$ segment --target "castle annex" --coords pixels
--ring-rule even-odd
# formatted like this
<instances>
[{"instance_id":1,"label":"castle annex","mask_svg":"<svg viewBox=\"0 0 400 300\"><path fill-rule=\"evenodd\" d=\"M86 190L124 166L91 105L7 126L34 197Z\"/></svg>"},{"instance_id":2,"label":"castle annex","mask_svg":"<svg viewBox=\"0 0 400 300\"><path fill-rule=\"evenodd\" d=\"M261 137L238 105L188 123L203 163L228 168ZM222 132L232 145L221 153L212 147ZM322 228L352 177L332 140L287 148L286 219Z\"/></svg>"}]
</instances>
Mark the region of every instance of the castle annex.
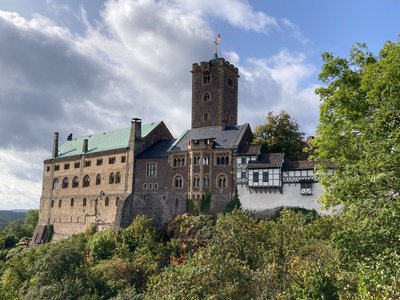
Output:
<instances>
[{"instance_id":1,"label":"castle annex","mask_svg":"<svg viewBox=\"0 0 400 300\"><path fill-rule=\"evenodd\" d=\"M251 145L252 133L249 124L238 125L238 69L222 58L192 65L192 128L184 132L176 140L162 121L144 124L135 117L128 128L76 138L71 135L60 145L59 134L55 132L52 155L44 161L43 184L39 210L39 222L33 237L35 243L41 243L50 227L53 231L52 240L64 239L72 234L82 232L93 225L98 230L111 227L116 228L128 226L136 215L143 214L151 216L160 227L177 214L186 212L188 200L200 201L206 197L211 197L210 212L215 213L223 211L237 191L243 208L258 211L285 206L295 206L320 210L316 200L322 191L315 176L312 163L307 161L293 162L286 161L284 153L261 153L259 146Z\"/></svg>"}]
</instances>

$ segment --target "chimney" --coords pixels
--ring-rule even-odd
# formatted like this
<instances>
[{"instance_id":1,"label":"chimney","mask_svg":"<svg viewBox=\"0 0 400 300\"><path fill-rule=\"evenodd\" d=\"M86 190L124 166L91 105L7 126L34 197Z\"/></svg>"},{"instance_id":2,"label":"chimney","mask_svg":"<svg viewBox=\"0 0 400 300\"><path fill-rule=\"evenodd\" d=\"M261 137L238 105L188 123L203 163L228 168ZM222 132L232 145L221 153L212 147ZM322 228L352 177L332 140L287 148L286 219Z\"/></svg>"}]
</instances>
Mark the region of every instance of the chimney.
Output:
<instances>
[{"instance_id":1,"label":"chimney","mask_svg":"<svg viewBox=\"0 0 400 300\"><path fill-rule=\"evenodd\" d=\"M85 153L89 152L88 151L88 139L84 139L83 142L82 152Z\"/></svg>"},{"instance_id":2,"label":"chimney","mask_svg":"<svg viewBox=\"0 0 400 300\"><path fill-rule=\"evenodd\" d=\"M56 132L54 134L53 146L52 157L55 158L58 156L58 148L59 138L59 134L60 133Z\"/></svg>"},{"instance_id":3,"label":"chimney","mask_svg":"<svg viewBox=\"0 0 400 300\"><path fill-rule=\"evenodd\" d=\"M131 131L135 132L134 133L134 138L136 139L140 139L141 137L141 119L137 118L133 118L131 121Z\"/></svg>"}]
</instances>

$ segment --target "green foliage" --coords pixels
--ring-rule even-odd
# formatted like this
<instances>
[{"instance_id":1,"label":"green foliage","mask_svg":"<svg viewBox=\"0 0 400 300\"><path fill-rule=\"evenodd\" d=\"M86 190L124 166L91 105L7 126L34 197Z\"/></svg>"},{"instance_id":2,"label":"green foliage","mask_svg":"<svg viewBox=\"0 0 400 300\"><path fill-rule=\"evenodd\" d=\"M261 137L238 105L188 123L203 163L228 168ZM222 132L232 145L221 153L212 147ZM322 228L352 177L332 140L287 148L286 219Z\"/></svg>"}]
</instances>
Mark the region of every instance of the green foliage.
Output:
<instances>
[{"instance_id":1,"label":"green foliage","mask_svg":"<svg viewBox=\"0 0 400 300\"><path fill-rule=\"evenodd\" d=\"M322 101L320 113L320 121L317 138L314 142L315 148L314 158L320 162L319 172L326 191L323 201L328 206L343 205L343 211L340 217L342 226L333 236L333 240L338 248L343 268L352 274L352 281L358 283L358 291L365 298L372 298L378 295L388 298L397 298L400 293L400 287L395 288L394 279L398 274L398 258L400 254L399 242L400 236L398 229L400 225L400 167L400 120L400 43L387 42L377 57L370 53L364 44L356 44L351 51L349 59L335 57L329 53L323 53L324 63L320 77L327 85L316 90ZM329 172L329 167L333 163L336 167L332 176Z\"/></svg>"},{"instance_id":2,"label":"green foliage","mask_svg":"<svg viewBox=\"0 0 400 300\"><path fill-rule=\"evenodd\" d=\"M200 212L203 213L209 213L210 211L210 207L212 196L211 191L207 191L204 197L205 198L201 200L200 205Z\"/></svg>"},{"instance_id":3,"label":"green foliage","mask_svg":"<svg viewBox=\"0 0 400 300\"><path fill-rule=\"evenodd\" d=\"M267 120L265 124L257 126L255 130L255 139L252 143L262 145L263 152L273 153L282 152L291 160L296 160L303 151L305 145L303 141L304 133L300 132L298 123L290 117L289 113L282 111L277 115L275 115L271 112L269 112L266 118Z\"/></svg>"},{"instance_id":4,"label":"green foliage","mask_svg":"<svg viewBox=\"0 0 400 300\"><path fill-rule=\"evenodd\" d=\"M225 212L228 213L241 208L241 205L237 190L238 189L236 189L234 197L227 205L225 209Z\"/></svg>"},{"instance_id":5,"label":"green foliage","mask_svg":"<svg viewBox=\"0 0 400 300\"><path fill-rule=\"evenodd\" d=\"M90 242L89 247L92 258L97 261L110 258L113 254L114 251L116 247L116 238L114 233L110 228L109 230L105 230L97 233L93 236Z\"/></svg>"}]
</instances>

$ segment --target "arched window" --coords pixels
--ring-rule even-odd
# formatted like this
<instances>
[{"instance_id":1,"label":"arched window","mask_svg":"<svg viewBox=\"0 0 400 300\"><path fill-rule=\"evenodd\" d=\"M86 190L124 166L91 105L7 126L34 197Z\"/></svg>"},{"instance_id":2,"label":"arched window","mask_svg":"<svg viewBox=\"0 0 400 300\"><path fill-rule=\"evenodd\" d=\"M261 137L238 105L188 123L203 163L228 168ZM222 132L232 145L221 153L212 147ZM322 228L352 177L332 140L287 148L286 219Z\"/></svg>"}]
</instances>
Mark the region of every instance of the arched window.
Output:
<instances>
[{"instance_id":1,"label":"arched window","mask_svg":"<svg viewBox=\"0 0 400 300\"><path fill-rule=\"evenodd\" d=\"M79 186L79 180L77 176L76 175L73 179L72 184L72 188L78 188Z\"/></svg>"},{"instance_id":2,"label":"arched window","mask_svg":"<svg viewBox=\"0 0 400 300\"><path fill-rule=\"evenodd\" d=\"M87 200L88 199L84 198L83 199L82 205L85 206L87 205Z\"/></svg>"},{"instance_id":3,"label":"arched window","mask_svg":"<svg viewBox=\"0 0 400 300\"><path fill-rule=\"evenodd\" d=\"M105 199L105 206L109 206L109 199L107 196Z\"/></svg>"},{"instance_id":4,"label":"arched window","mask_svg":"<svg viewBox=\"0 0 400 300\"><path fill-rule=\"evenodd\" d=\"M225 164L225 157L221 157L220 160L220 164L223 165Z\"/></svg>"},{"instance_id":5,"label":"arched window","mask_svg":"<svg viewBox=\"0 0 400 300\"><path fill-rule=\"evenodd\" d=\"M120 199L121 198L117 197L115 203L116 206L118 206Z\"/></svg>"},{"instance_id":6,"label":"arched window","mask_svg":"<svg viewBox=\"0 0 400 300\"><path fill-rule=\"evenodd\" d=\"M60 208L62 206L62 202L61 198L58 202L58 207Z\"/></svg>"},{"instance_id":7,"label":"arched window","mask_svg":"<svg viewBox=\"0 0 400 300\"><path fill-rule=\"evenodd\" d=\"M97 174L96 179L96 185L100 185L101 183L101 175L99 174Z\"/></svg>"},{"instance_id":8,"label":"arched window","mask_svg":"<svg viewBox=\"0 0 400 300\"><path fill-rule=\"evenodd\" d=\"M210 94L209 93L205 93L203 97L203 101L206 102L208 102L210 99Z\"/></svg>"},{"instance_id":9,"label":"arched window","mask_svg":"<svg viewBox=\"0 0 400 300\"><path fill-rule=\"evenodd\" d=\"M217 157L217 165L220 165L221 164L221 160L220 157Z\"/></svg>"},{"instance_id":10,"label":"arched window","mask_svg":"<svg viewBox=\"0 0 400 300\"><path fill-rule=\"evenodd\" d=\"M51 200L51 208L54 207L54 200Z\"/></svg>"},{"instance_id":11,"label":"arched window","mask_svg":"<svg viewBox=\"0 0 400 300\"><path fill-rule=\"evenodd\" d=\"M118 184L121 182L121 176L119 172L118 171L115 175L115 183Z\"/></svg>"},{"instance_id":12,"label":"arched window","mask_svg":"<svg viewBox=\"0 0 400 300\"><path fill-rule=\"evenodd\" d=\"M74 198L71 198L70 205L72 208L74 205Z\"/></svg>"},{"instance_id":13,"label":"arched window","mask_svg":"<svg viewBox=\"0 0 400 300\"><path fill-rule=\"evenodd\" d=\"M68 188L69 182L68 178L66 177L65 177L62 182L62 187L63 189Z\"/></svg>"},{"instance_id":14,"label":"arched window","mask_svg":"<svg viewBox=\"0 0 400 300\"><path fill-rule=\"evenodd\" d=\"M114 174L115 173L111 173L109 177L109 184L113 184L114 182L114 177L115 179Z\"/></svg>"},{"instance_id":15,"label":"arched window","mask_svg":"<svg viewBox=\"0 0 400 300\"><path fill-rule=\"evenodd\" d=\"M52 189L53 188L54 189L58 189L59 187L59 181L56 177L53 181Z\"/></svg>"},{"instance_id":16,"label":"arched window","mask_svg":"<svg viewBox=\"0 0 400 300\"><path fill-rule=\"evenodd\" d=\"M227 182L226 175L222 174L223 175L219 175L217 179L217 187L222 188L223 188L227 186Z\"/></svg>"},{"instance_id":17,"label":"arched window","mask_svg":"<svg viewBox=\"0 0 400 300\"><path fill-rule=\"evenodd\" d=\"M83 185L81 186L85 187L89 187L90 185L90 178L87 174L83 179Z\"/></svg>"},{"instance_id":18,"label":"arched window","mask_svg":"<svg viewBox=\"0 0 400 300\"><path fill-rule=\"evenodd\" d=\"M203 178L203 186L205 187L209 187L209 180L211 180L207 177L205 178Z\"/></svg>"},{"instance_id":19,"label":"arched window","mask_svg":"<svg viewBox=\"0 0 400 300\"><path fill-rule=\"evenodd\" d=\"M205 113L203 116L203 120L206 121L208 120L208 113Z\"/></svg>"},{"instance_id":20,"label":"arched window","mask_svg":"<svg viewBox=\"0 0 400 300\"><path fill-rule=\"evenodd\" d=\"M203 83L205 84L209 84L211 80L211 76L209 71L204 71L203 74Z\"/></svg>"},{"instance_id":21,"label":"arched window","mask_svg":"<svg viewBox=\"0 0 400 300\"><path fill-rule=\"evenodd\" d=\"M183 177L180 175L176 175L174 178L173 184L174 188L182 188L183 186Z\"/></svg>"},{"instance_id":22,"label":"arched window","mask_svg":"<svg viewBox=\"0 0 400 300\"><path fill-rule=\"evenodd\" d=\"M200 185L200 178L198 177L194 177L193 180L193 186L195 187L199 187Z\"/></svg>"},{"instance_id":23,"label":"arched window","mask_svg":"<svg viewBox=\"0 0 400 300\"><path fill-rule=\"evenodd\" d=\"M229 156L226 156L225 159L225 164L229 164Z\"/></svg>"}]
</instances>

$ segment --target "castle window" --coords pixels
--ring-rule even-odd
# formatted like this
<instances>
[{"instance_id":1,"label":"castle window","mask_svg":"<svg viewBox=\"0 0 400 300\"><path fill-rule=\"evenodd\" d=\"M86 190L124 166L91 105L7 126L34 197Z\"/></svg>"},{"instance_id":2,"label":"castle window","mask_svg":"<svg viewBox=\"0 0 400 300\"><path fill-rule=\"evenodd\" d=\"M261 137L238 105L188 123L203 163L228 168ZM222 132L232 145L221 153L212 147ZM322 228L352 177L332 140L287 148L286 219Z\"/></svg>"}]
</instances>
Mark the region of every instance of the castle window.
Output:
<instances>
[{"instance_id":1,"label":"castle window","mask_svg":"<svg viewBox=\"0 0 400 300\"><path fill-rule=\"evenodd\" d=\"M209 165L209 157L207 156L203 156L203 164L205 165Z\"/></svg>"},{"instance_id":2,"label":"castle window","mask_svg":"<svg viewBox=\"0 0 400 300\"><path fill-rule=\"evenodd\" d=\"M301 182L300 191L302 196L303 195L312 195L312 182Z\"/></svg>"},{"instance_id":3,"label":"castle window","mask_svg":"<svg viewBox=\"0 0 400 300\"><path fill-rule=\"evenodd\" d=\"M200 156L197 156L193 157L193 164L195 165L199 165L201 161L201 160Z\"/></svg>"},{"instance_id":4,"label":"castle window","mask_svg":"<svg viewBox=\"0 0 400 300\"><path fill-rule=\"evenodd\" d=\"M54 168L55 171L58 171L60 169L60 165L55 165Z\"/></svg>"},{"instance_id":5,"label":"castle window","mask_svg":"<svg viewBox=\"0 0 400 300\"><path fill-rule=\"evenodd\" d=\"M195 187L199 187L200 185L200 178L196 177L194 177L193 180L193 186Z\"/></svg>"},{"instance_id":6,"label":"castle window","mask_svg":"<svg viewBox=\"0 0 400 300\"><path fill-rule=\"evenodd\" d=\"M149 163L147 163L146 168L146 177L157 177L157 163L153 162Z\"/></svg>"},{"instance_id":7,"label":"castle window","mask_svg":"<svg viewBox=\"0 0 400 300\"><path fill-rule=\"evenodd\" d=\"M107 196L105 199L105 206L109 206L109 199Z\"/></svg>"},{"instance_id":8,"label":"castle window","mask_svg":"<svg viewBox=\"0 0 400 300\"><path fill-rule=\"evenodd\" d=\"M203 120L206 121L207 121L209 117L208 113L205 113L203 116Z\"/></svg>"},{"instance_id":9,"label":"castle window","mask_svg":"<svg viewBox=\"0 0 400 300\"><path fill-rule=\"evenodd\" d=\"M244 171L245 172L241 172L241 178L244 179L247 177L247 173Z\"/></svg>"},{"instance_id":10,"label":"castle window","mask_svg":"<svg viewBox=\"0 0 400 300\"><path fill-rule=\"evenodd\" d=\"M85 167L90 167L91 165L91 160L86 160L85 163Z\"/></svg>"},{"instance_id":11,"label":"castle window","mask_svg":"<svg viewBox=\"0 0 400 300\"><path fill-rule=\"evenodd\" d=\"M253 175L253 182L257 182L258 184L259 178L259 172L254 172Z\"/></svg>"},{"instance_id":12,"label":"castle window","mask_svg":"<svg viewBox=\"0 0 400 300\"><path fill-rule=\"evenodd\" d=\"M121 182L121 176L119 172L117 172L115 176L115 183L118 184Z\"/></svg>"},{"instance_id":13,"label":"castle window","mask_svg":"<svg viewBox=\"0 0 400 300\"><path fill-rule=\"evenodd\" d=\"M54 189L58 189L59 187L59 181L57 178L53 180L52 188Z\"/></svg>"},{"instance_id":14,"label":"castle window","mask_svg":"<svg viewBox=\"0 0 400 300\"><path fill-rule=\"evenodd\" d=\"M173 184L174 188L183 188L183 177L181 175L177 175L174 177Z\"/></svg>"},{"instance_id":15,"label":"castle window","mask_svg":"<svg viewBox=\"0 0 400 300\"><path fill-rule=\"evenodd\" d=\"M228 86L233 87L234 86L234 82L232 77L228 76L227 81Z\"/></svg>"},{"instance_id":16,"label":"castle window","mask_svg":"<svg viewBox=\"0 0 400 300\"><path fill-rule=\"evenodd\" d=\"M80 162L75 162L74 167L76 168L80 168Z\"/></svg>"},{"instance_id":17,"label":"castle window","mask_svg":"<svg viewBox=\"0 0 400 300\"><path fill-rule=\"evenodd\" d=\"M125 163L126 161L126 157L127 156L123 155L121 157L121 163Z\"/></svg>"},{"instance_id":18,"label":"castle window","mask_svg":"<svg viewBox=\"0 0 400 300\"><path fill-rule=\"evenodd\" d=\"M54 200L51 200L51 208L55 207L54 206Z\"/></svg>"},{"instance_id":19,"label":"castle window","mask_svg":"<svg viewBox=\"0 0 400 300\"><path fill-rule=\"evenodd\" d=\"M263 171L263 182L268 182L268 172L267 171Z\"/></svg>"},{"instance_id":20,"label":"castle window","mask_svg":"<svg viewBox=\"0 0 400 300\"><path fill-rule=\"evenodd\" d=\"M63 189L68 188L69 182L68 178L66 177L65 177L62 182L62 187Z\"/></svg>"},{"instance_id":21,"label":"castle window","mask_svg":"<svg viewBox=\"0 0 400 300\"><path fill-rule=\"evenodd\" d=\"M109 157L109 164L115 164L115 157Z\"/></svg>"},{"instance_id":22,"label":"castle window","mask_svg":"<svg viewBox=\"0 0 400 300\"><path fill-rule=\"evenodd\" d=\"M60 208L62 206L62 202L61 198L58 202L58 207Z\"/></svg>"},{"instance_id":23,"label":"castle window","mask_svg":"<svg viewBox=\"0 0 400 300\"><path fill-rule=\"evenodd\" d=\"M149 183L149 184L148 187L149 185L149 190L153 190L153 183Z\"/></svg>"},{"instance_id":24,"label":"castle window","mask_svg":"<svg viewBox=\"0 0 400 300\"><path fill-rule=\"evenodd\" d=\"M204 71L203 74L203 83L205 84L209 84L211 80L211 76L209 71Z\"/></svg>"},{"instance_id":25,"label":"castle window","mask_svg":"<svg viewBox=\"0 0 400 300\"><path fill-rule=\"evenodd\" d=\"M227 180L225 175L220 175L219 177L218 175L217 182L217 187L221 188L225 188L227 185Z\"/></svg>"},{"instance_id":26,"label":"castle window","mask_svg":"<svg viewBox=\"0 0 400 300\"><path fill-rule=\"evenodd\" d=\"M210 101L210 92L209 94L208 92L204 94L203 97L203 101L206 102Z\"/></svg>"},{"instance_id":27,"label":"castle window","mask_svg":"<svg viewBox=\"0 0 400 300\"><path fill-rule=\"evenodd\" d=\"M120 199L121 198L117 197L115 202L115 206L118 206Z\"/></svg>"},{"instance_id":28,"label":"castle window","mask_svg":"<svg viewBox=\"0 0 400 300\"><path fill-rule=\"evenodd\" d=\"M208 178L203 178L203 186L205 187L209 187L209 183L210 179Z\"/></svg>"},{"instance_id":29,"label":"castle window","mask_svg":"<svg viewBox=\"0 0 400 300\"><path fill-rule=\"evenodd\" d=\"M234 122L234 118L232 114L230 117L230 123L233 124Z\"/></svg>"},{"instance_id":30,"label":"castle window","mask_svg":"<svg viewBox=\"0 0 400 300\"><path fill-rule=\"evenodd\" d=\"M144 183L143 186L143 190L147 190L148 188L147 183Z\"/></svg>"},{"instance_id":31,"label":"castle window","mask_svg":"<svg viewBox=\"0 0 400 300\"><path fill-rule=\"evenodd\" d=\"M158 183L154 183L154 189L157 190L158 190Z\"/></svg>"},{"instance_id":32,"label":"castle window","mask_svg":"<svg viewBox=\"0 0 400 300\"><path fill-rule=\"evenodd\" d=\"M96 164L98 166L102 165L103 163L103 159L101 158L99 159L97 159Z\"/></svg>"},{"instance_id":33,"label":"castle window","mask_svg":"<svg viewBox=\"0 0 400 300\"><path fill-rule=\"evenodd\" d=\"M47 172L51 171L50 170L50 166L47 166L46 169Z\"/></svg>"},{"instance_id":34,"label":"castle window","mask_svg":"<svg viewBox=\"0 0 400 300\"><path fill-rule=\"evenodd\" d=\"M87 174L83 179L83 185L81 186L85 187L89 187L90 185L90 178Z\"/></svg>"},{"instance_id":35,"label":"castle window","mask_svg":"<svg viewBox=\"0 0 400 300\"><path fill-rule=\"evenodd\" d=\"M74 198L71 198L70 205L72 208L74 205Z\"/></svg>"},{"instance_id":36,"label":"castle window","mask_svg":"<svg viewBox=\"0 0 400 300\"><path fill-rule=\"evenodd\" d=\"M96 179L96 185L100 185L101 183L101 175L99 174L97 174Z\"/></svg>"},{"instance_id":37,"label":"castle window","mask_svg":"<svg viewBox=\"0 0 400 300\"><path fill-rule=\"evenodd\" d=\"M70 167L70 163L65 163L64 166L64 170L68 170Z\"/></svg>"},{"instance_id":38,"label":"castle window","mask_svg":"<svg viewBox=\"0 0 400 300\"><path fill-rule=\"evenodd\" d=\"M217 156L216 163L218 165L224 165L229 164L229 156Z\"/></svg>"},{"instance_id":39,"label":"castle window","mask_svg":"<svg viewBox=\"0 0 400 300\"><path fill-rule=\"evenodd\" d=\"M72 188L78 188L79 186L79 181L78 177L75 176L73 179L72 184Z\"/></svg>"},{"instance_id":40,"label":"castle window","mask_svg":"<svg viewBox=\"0 0 400 300\"><path fill-rule=\"evenodd\" d=\"M82 205L85 206L87 205L87 200L88 199L84 198L83 199Z\"/></svg>"},{"instance_id":41,"label":"castle window","mask_svg":"<svg viewBox=\"0 0 400 300\"><path fill-rule=\"evenodd\" d=\"M115 178L114 173L111 173L109 177L109 184L113 184L115 180Z\"/></svg>"}]
</instances>

